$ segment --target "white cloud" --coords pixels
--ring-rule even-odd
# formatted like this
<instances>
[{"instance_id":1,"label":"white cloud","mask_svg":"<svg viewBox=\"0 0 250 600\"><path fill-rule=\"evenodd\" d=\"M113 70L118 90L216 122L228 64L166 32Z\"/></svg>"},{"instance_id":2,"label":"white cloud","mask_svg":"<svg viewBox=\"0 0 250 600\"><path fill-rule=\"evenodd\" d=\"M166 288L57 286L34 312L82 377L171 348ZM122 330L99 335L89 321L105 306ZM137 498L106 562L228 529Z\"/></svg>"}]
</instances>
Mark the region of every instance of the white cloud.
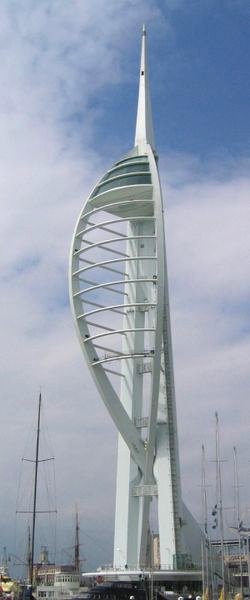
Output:
<instances>
[{"instance_id":1,"label":"white cloud","mask_svg":"<svg viewBox=\"0 0 250 600\"><path fill-rule=\"evenodd\" d=\"M203 173L198 160L176 157L168 157L167 163L173 166L169 184L165 180L166 199L166 231L169 267L177 398L184 491L196 513L200 512L200 494L194 494L193 472L200 473L201 445L205 442L210 459L215 456L215 429L214 414L217 409L220 415L224 454L229 462L224 467L226 475L226 491L233 506L233 446L237 445L240 458L240 477L243 482L248 460L248 442L243 422L248 421L250 328L248 307L249 287L248 269L250 248L248 235L250 179L247 173L245 159L230 171L230 159L227 170L223 159L223 178L221 178L221 164L213 162L214 169L208 164ZM246 505L248 490L242 489L242 500ZM209 482L215 485L215 477ZM177 178L172 176L176 170Z\"/></svg>"}]
</instances>

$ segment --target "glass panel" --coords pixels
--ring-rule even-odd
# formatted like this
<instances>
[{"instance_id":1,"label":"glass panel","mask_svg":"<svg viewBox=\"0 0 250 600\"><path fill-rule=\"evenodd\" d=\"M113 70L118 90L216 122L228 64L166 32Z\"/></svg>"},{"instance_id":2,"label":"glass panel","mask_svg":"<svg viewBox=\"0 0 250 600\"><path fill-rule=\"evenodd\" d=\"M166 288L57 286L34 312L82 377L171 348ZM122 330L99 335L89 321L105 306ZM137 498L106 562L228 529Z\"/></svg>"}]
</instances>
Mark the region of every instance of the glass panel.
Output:
<instances>
[{"instance_id":1,"label":"glass panel","mask_svg":"<svg viewBox=\"0 0 250 600\"><path fill-rule=\"evenodd\" d=\"M140 156L132 156L128 158L117 162L115 165L121 165L119 164L127 163L128 161L135 162L133 161L142 162L148 159L147 155L142 155Z\"/></svg>"},{"instance_id":2,"label":"glass panel","mask_svg":"<svg viewBox=\"0 0 250 600\"><path fill-rule=\"evenodd\" d=\"M109 173L105 175L101 181L103 181L119 175L122 174L128 173L145 171L149 172L149 164L148 162L144 162L138 165L138 163L134 163L130 162L132 163L127 163L126 165L122 165L113 169Z\"/></svg>"},{"instance_id":3,"label":"glass panel","mask_svg":"<svg viewBox=\"0 0 250 600\"><path fill-rule=\"evenodd\" d=\"M117 187L121 187L129 185L133 185L150 184L151 182L151 175L146 173L141 174L137 173L137 175L125 176L105 182L98 186L94 191L91 196L93 197L103 192Z\"/></svg>"}]
</instances>

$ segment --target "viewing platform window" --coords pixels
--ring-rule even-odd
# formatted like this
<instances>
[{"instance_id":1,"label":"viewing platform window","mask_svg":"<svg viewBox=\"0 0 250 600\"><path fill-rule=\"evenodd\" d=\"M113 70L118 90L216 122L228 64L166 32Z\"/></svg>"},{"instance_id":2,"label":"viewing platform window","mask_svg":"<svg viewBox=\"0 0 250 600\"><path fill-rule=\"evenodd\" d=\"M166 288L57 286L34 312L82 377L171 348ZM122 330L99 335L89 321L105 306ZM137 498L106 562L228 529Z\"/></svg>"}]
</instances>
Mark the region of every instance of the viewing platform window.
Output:
<instances>
[{"instance_id":1,"label":"viewing platform window","mask_svg":"<svg viewBox=\"0 0 250 600\"><path fill-rule=\"evenodd\" d=\"M147 155L141 155L139 156L132 156L126 159L121 160L116 163L115 162L115 167L116 166L130 162L138 162L136 163L143 162L148 162L148 158Z\"/></svg>"},{"instance_id":2,"label":"viewing platform window","mask_svg":"<svg viewBox=\"0 0 250 600\"><path fill-rule=\"evenodd\" d=\"M148 157L143 155L141 156L136 156L117 162L111 170L106 173L98 185L94 190L91 196L92 198L103 192L107 191L116 187L121 187L129 185L136 185L151 184L151 178Z\"/></svg>"},{"instance_id":3,"label":"viewing platform window","mask_svg":"<svg viewBox=\"0 0 250 600\"><path fill-rule=\"evenodd\" d=\"M106 180L119 175L136 172L149 172L149 164L148 162L136 163L129 162L124 165L122 165L115 167L109 172L105 175L101 181L106 181Z\"/></svg>"},{"instance_id":4,"label":"viewing platform window","mask_svg":"<svg viewBox=\"0 0 250 600\"><path fill-rule=\"evenodd\" d=\"M101 193L117 187L122 187L130 185L136 185L151 184L151 177L150 173L142 173L136 172L138 173L132 175L128 174L120 177L116 177L99 184L95 189L91 196L94 197Z\"/></svg>"}]
</instances>

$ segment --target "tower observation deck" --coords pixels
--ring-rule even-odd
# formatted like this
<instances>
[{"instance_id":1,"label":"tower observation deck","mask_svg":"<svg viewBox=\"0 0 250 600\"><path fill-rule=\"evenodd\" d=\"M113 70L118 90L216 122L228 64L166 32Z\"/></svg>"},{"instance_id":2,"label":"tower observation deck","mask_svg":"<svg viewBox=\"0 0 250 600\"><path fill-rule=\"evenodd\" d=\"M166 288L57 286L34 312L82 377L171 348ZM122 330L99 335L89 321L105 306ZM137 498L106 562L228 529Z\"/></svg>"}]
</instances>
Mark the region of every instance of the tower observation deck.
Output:
<instances>
[{"instance_id":1,"label":"tower observation deck","mask_svg":"<svg viewBox=\"0 0 250 600\"><path fill-rule=\"evenodd\" d=\"M118 448L114 556L114 568L145 568L148 564L148 544L150 528L150 507L157 505L161 569L185 568L186 561L195 561L200 551L201 532L182 502L179 459L171 333L162 196L159 177L152 121L146 49L146 31L143 27L137 116L134 147L125 157L114 164L100 180L87 199L78 219L73 237L70 260L70 295L72 310L81 347L94 381L119 433Z\"/></svg>"}]
</instances>

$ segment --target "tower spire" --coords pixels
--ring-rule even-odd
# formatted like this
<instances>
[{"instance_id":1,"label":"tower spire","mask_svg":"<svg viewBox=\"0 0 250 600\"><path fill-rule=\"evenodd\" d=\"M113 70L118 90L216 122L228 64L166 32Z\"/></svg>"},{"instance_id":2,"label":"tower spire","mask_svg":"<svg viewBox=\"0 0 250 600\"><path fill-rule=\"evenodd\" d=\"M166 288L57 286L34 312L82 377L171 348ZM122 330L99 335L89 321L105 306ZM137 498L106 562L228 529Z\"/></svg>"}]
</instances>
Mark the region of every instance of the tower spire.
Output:
<instances>
[{"instance_id":1,"label":"tower spire","mask_svg":"<svg viewBox=\"0 0 250 600\"><path fill-rule=\"evenodd\" d=\"M137 113L135 140L135 146L139 146L140 150L144 153L146 144L150 144L153 150L155 150L154 133L153 129L150 94L148 74L147 57L146 30L145 25L143 25L142 36L141 57L138 100Z\"/></svg>"}]
</instances>

